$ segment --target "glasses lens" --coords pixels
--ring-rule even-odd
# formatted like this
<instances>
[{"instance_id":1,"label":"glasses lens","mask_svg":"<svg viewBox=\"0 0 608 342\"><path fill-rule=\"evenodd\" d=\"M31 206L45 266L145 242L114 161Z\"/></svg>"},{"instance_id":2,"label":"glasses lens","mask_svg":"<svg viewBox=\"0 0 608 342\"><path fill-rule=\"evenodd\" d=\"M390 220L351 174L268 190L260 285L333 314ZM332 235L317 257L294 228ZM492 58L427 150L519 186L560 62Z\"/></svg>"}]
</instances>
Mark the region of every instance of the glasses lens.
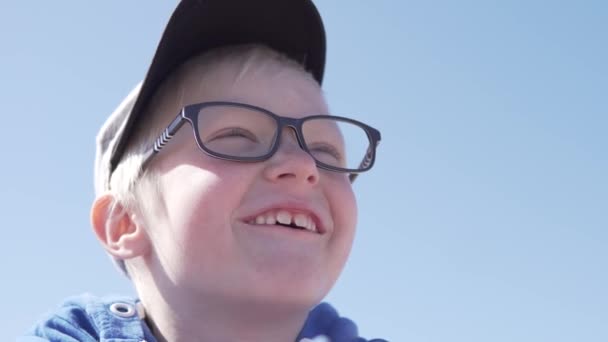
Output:
<instances>
[{"instance_id":1,"label":"glasses lens","mask_svg":"<svg viewBox=\"0 0 608 342\"><path fill-rule=\"evenodd\" d=\"M307 148L315 159L320 162L330 166L353 170L358 170L362 161L369 149L370 145L370 140L365 130L360 125L329 116L328 117L311 119L304 122L302 129Z\"/></svg>"},{"instance_id":2,"label":"glasses lens","mask_svg":"<svg viewBox=\"0 0 608 342\"><path fill-rule=\"evenodd\" d=\"M215 105L202 108L198 117L198 127L200 138L206 148L216 153L234 157L259 157L268 153L277 133L277 127L276 123L272 117L263 112L244 107L229 105Z\"/></svg>"}]
</instances>

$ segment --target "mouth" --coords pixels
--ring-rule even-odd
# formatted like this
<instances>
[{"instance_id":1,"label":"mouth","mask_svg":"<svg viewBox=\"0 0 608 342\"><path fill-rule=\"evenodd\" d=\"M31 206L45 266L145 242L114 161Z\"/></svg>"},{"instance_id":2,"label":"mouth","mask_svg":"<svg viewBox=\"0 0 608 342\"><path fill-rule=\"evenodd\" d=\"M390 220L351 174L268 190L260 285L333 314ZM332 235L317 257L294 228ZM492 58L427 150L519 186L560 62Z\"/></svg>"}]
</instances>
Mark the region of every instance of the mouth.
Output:
<instances>
[{"instance_id":1,"label":"mouth","mask_svg":"<svg viewBox=\"0 0 608 342\"><path fill-rule=\"evenodd\" d=\"M254 225L273 225L298 230L307 231L313 233L322 234L318 218L313 214L308 212L285 209L272 209L261 213L245 221L249 224Z\"/></svg>"}]
</instances>

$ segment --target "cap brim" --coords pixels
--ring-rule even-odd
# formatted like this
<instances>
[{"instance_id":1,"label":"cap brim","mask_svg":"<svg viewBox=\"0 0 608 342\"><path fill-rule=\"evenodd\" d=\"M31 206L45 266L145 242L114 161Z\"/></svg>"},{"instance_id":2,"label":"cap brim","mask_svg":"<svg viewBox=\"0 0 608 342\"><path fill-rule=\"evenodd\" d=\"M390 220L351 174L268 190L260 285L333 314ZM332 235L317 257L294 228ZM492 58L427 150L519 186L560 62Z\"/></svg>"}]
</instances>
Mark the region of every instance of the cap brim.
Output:
<instances>
[{"instance_id":1,"label":"cap brim","mask_svg":"<svg viewBox=\"0 0 608 342\"><path fill-rule=\"evenodd\" d=\"M183 0L178 5L168 22L132 110L126 119L114 146L110 163L110 176L122 157L133 128L139 119L149 100L161 82L176 68L190 58L205 51L222 46L252 43L264 44L289 56L303 65L320 84L322 81L325 62L325 33L320 15L312 2L307 0Z\"/></svg>"}]
</instances>

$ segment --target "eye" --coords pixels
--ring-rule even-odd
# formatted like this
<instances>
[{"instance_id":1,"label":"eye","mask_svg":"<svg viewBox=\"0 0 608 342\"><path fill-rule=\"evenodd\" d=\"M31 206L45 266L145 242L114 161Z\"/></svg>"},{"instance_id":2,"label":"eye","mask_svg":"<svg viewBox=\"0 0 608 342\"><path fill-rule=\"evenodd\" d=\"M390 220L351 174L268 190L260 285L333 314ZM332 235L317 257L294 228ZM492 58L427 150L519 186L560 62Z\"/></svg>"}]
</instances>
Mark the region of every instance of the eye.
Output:
<instances>
[{"instance_id":1,"label":"eye","mask_svg":"<svg viewBox=\"0 0 608 342\"><path fill-rule=\"evenodd\" d=\"M242 138L247 139L253 142L259 142L255 134L252 133L246 129L239 127L230 127L221 130L215 133L208 141L212 141L220 139Z\"/></svg>"},{"instance_id":2,"label":"eye","mask_svg":"<svg viewBox=\"0 0 608 342\"><path fill-rule=\"evenodd\" d=\"M317 159L322 162L333 165L340 164L343 160L343 155L338 148L328 143L319 142L308 146L308 148L312 155Z\"/></svg>"}]
</instances>

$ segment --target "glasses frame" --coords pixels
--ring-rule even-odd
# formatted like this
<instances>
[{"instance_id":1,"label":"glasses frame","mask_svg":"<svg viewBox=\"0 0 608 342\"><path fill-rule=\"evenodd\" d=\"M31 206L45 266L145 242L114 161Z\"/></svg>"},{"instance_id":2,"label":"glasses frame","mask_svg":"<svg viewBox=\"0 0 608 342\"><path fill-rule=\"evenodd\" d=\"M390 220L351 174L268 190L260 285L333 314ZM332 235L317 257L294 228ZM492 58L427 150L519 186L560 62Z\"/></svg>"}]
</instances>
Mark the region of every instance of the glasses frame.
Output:
<instances>
[{"instance_id":1,"label":"glasses frame","mask_svg":"<svg viewBox=\"0 0 608 342\"><path fill-rule=\"evenodd\" d=\"M370 142L367 152L361 162L359 168L355 169L336 167L316 160L305 144L302 126L306 121L320 118L327 119L329 115L314 115L301 118L295 118L280 116L263 108L248 104L226 101L213 101L186 105L155 141L153 145L144 155L142 170L144 170L156 154L160 152L163 148L186 122L190 123L198 147L207 155L224 160L243 162L257 162L264 161L272 157L279 148L283 129L287 127L293 130L300 148L309 154L320 169L343 173L350 173L349 177L352 183L358 174L370 170L375 162L376 149L381 139L381 135L379 131L372 127L356 120L338 116L330 116L333 120L346 122L358 126L364 130ZM256 157L237 157L215 152L207 148L201 140L198 125L198 116L202 109L213 106L231 106L249 109L261 112L272 118L277 124L277 134L267 154Z\"/></svg>"}]
</instances>

